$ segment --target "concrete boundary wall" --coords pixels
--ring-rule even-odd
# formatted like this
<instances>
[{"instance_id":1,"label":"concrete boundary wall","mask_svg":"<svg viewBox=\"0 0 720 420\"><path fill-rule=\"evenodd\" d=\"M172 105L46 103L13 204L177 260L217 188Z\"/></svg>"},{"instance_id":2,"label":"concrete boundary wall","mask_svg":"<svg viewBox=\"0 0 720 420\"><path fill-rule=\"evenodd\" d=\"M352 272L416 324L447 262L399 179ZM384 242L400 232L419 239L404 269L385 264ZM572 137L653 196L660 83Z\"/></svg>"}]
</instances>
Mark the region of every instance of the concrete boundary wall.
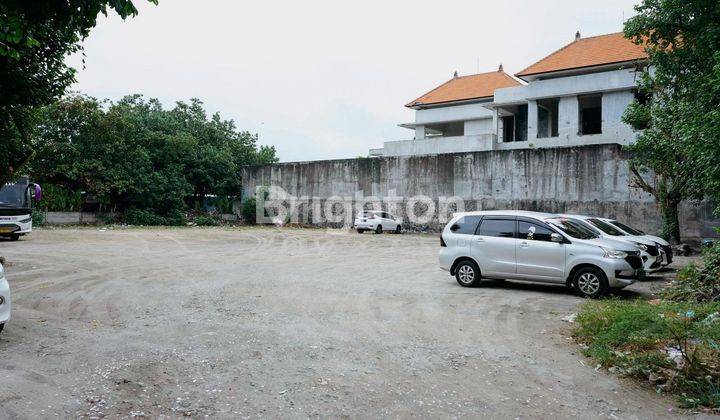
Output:
<instances>
[{"instance_id":1,"label":"concrete boundary wall","mask_svg":"<svg viewBox=\"0 0 720 420\"><path fill-rule=\"evenodd\" d=\"M629 187L628 154L618 145L592 145L578 147L484 151L430 155L349 159L284 163L243 168L243 190L246 197L254 194L257 187L280 187L290 195L307 198L310 202L298 210L300 219L313 221L312 212L323 211L323 202L332 197L354 197L359 193L380 198L401 197L403 202L414 196L427 196L437 202L444 197L460 197L466 210L516 209L589 214L617 218L648 232L656 233L660 225L658 209L651 195ZM713 230L720 222L711 218L711 208L706 202L699 205L686 204L682 208L681 221L683 237L689 240L717 236ZM439 216L419 227L438 230L444 223Z\"/></svg>"}]
</instances>

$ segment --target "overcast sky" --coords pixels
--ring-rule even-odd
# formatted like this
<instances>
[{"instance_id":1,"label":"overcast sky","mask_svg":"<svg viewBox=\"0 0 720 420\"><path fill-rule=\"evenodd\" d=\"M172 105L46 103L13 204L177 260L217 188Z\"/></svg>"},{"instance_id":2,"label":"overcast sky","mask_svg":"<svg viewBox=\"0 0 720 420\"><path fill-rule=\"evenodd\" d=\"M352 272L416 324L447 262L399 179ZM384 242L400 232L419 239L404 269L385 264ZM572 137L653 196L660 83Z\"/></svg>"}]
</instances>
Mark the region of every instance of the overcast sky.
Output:
<instances>
[{"instance_id":1,"label":"overcast sky","mask_svg":"<svg viewBox=\"0 0 720 420\"><path fill-rule=\"evenodd\" d=\"M568 1L386 1L366 0L361 2L313 1L161 0L157 7L142 0L135 0L141 14L124 22L114 15L99 18L98 24L84 44L87 57L84 71L78 57L68 59L80 71L74 89L95 97L115 100L133 92L160 99L168 108L178 101L196 97L205 102L207 110L235 120L239 128L260 134L260 144L275 145L282 161L355 157L368 154L368 148L381 147L383 141L411 139L414 133L396 124L413 121L414 113L403 105L446 80L457 70L462 75L495 70L500 62L511 75L572 40L577 29L585 36L621 31L623 18L631 16L636 0Z\"/></svg>"}]
</instances>

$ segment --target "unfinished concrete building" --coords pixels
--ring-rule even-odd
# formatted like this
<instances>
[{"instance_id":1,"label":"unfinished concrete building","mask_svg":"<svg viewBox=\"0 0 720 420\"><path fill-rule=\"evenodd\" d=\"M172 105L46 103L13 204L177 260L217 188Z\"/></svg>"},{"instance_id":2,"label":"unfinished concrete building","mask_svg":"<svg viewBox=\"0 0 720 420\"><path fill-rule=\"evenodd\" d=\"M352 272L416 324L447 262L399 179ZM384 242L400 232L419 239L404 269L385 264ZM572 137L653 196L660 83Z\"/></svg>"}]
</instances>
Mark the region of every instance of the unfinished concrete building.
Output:
<instances>
[{"instance_id":1,"label":"unfinished concrete building","mask_svg":"<svg viewBox=\"0 0 720 420\"><path fill-rule=\"evenodd\" d=\"M647 64L647 56L642 45L636 45L619 33L583 38L577 33L574 41L512 76L504 72L501 65L498 71L467 76L457 76L405 105L415 111L415 122L401 125L414 131L414 138L410 140L385 142L383 148L370 150L371 156L401 156L476 151L592 145L597 144L627 144L635 140L636 132L621 121L622 114L635 95L637 70Z\"/></svg>"}]
</instances>

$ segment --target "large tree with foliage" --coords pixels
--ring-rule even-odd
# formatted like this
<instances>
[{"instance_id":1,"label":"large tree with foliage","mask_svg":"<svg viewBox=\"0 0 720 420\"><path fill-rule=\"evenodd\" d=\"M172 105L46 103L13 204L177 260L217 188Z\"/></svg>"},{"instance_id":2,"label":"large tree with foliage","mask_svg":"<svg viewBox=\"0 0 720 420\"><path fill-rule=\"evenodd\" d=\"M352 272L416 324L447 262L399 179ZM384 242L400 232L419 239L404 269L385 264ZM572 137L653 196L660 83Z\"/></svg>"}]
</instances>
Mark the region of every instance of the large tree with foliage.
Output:
<instances>
[{"instance_id":1,"label":"large tree with foliage","mask_svg":"<svg viewBox=\"0 0 720 420\"><path fill-rule=\"evenodd\" d=\"M237 196L241 193L241 165L272 163L278 161L273 147L257 146L257 135L238 130L232 120L223 120L218 113L209 117L198 99L193 99L189 104L180 102L171 110L165 110L157 99L146 99L139 95L128 96L115 103L101 102L86 96L77 95L67 97L43 109L39 116L36 157L31 161L30 169L34 179L69 192L83 191L94 194L109 210L122 211L132 207L164 215L183 210L193 200L198 202L208 195Z\"/></svg>"},{"instance_id":2,"label":"large tree with foliage","mask_svg":"<svg viewBox=\"0 0 720 420\"><path fill-rule=\"evenodd\" d=\"M706 197L716 200L720 199L720 3L716 0L644 0L635 9L639 13L625 23L625 34L637 43L644 44L649 55L649 66L643 72L639 80L639 89L649 100L635 102L626 110L625 121L638 128L644 129L631 149L633 153L632 168L636 185L655 196L661 208L664 235L675 242L680 241L678 207L682 200L689 199L701 200Z\"/></svg>"},{"instance_id":3,"label":"large tree with foliage","mask_svg":"<svg viewBox=\"0 0 720 420\"><path fill-rule=\"evenodd\" d=\"M1 0L0 5L0 185L14 178L32 156L32 139L37 120L37 112L40 107L51 103L60 97L74 80L75 71L65 64L66 56L81 49L80 43L95 25L99 13L107 14L110 8L123 18L137 14L137 10L131 0ZM158 0L148 0L154 3Z\"/></svg>"}]
</instances>

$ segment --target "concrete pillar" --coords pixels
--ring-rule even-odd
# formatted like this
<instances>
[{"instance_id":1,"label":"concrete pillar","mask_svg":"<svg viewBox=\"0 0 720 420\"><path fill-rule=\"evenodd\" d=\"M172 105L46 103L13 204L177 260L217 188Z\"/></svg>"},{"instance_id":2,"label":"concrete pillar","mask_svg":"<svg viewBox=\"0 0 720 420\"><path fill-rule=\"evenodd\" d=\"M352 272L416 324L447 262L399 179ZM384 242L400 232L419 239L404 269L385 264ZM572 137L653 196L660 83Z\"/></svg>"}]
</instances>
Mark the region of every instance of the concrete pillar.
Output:
<instances>
[{"instance_id":1,"label":"concrete pillar","mask_svg":"<svg viewBox=\"0 0 720 420\"><path fill-rule=\"evenodd\" d=\"M528 103L528 112L527 133L527 137L528 141L532 141L537 139L538 119L537 101L531 99Z\"/></svg>"},{"instance_id":2,"label":"concrete pillar","mask_svg":"<svg viewBox=\"0 0 720 420\"><path fill-rule=\"evenodd\" d=\"M497 143L501 143L502 141L502 128L500 124L500 120L498 114L498 109L494 108L492 112L493 112L493 118L492 122L493 126L493 134L495 134L495 142Z\"/></svg>"},{"instance_id":3,"label":"concrete pillar","mask_svg":"<svg viewBox=\"0 0 720 420\"><path fill-rule=\"evenodd\" d=\"M423 125L419 125L415 127L415 139L417 140L421 140L425 139L425 126Z\"/></svg>"},{"instance_id":4,"label":"concrete pillar","mask_svg":"<svg viewBox=\"0 0 720 420\"><path fill-rule=\"evenodd\" d=\"M558 109L559 116L558 117L558 129L559 137L567 138L577 136L579 131L579 105L577 96L572 96L560 98Z\"/></svg>"}]
</instances>

